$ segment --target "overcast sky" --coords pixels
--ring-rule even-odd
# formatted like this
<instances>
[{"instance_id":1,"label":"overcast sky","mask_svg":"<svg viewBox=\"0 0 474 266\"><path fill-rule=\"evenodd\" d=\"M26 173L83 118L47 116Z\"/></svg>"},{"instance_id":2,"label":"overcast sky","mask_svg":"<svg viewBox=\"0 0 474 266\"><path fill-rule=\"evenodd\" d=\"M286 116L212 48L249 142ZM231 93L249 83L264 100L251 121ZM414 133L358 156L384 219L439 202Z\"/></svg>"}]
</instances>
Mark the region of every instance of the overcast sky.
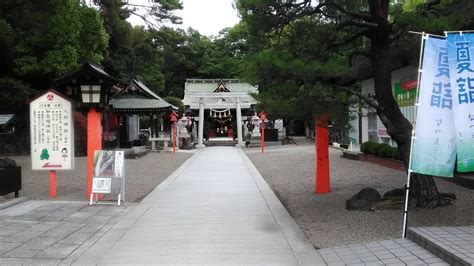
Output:
<instances>
[{"instance_id":1,"label":"overcast sky","mask_svg":"<svg viewBox=\"0 0 474 266\"><path fill-rule=\"evenodd\" d=\"M191 27L197 30L204 35L217 35L221 29L234 26L240 20L238 17L238 12L232 6L234 0L181 0L183 4L183 9L175 13L183 18L183 24L178 27L185 29ZM143 25L140 18L134 17L132 16L128 21L134 25L138 24ZM147 0L129 0L129 3L134 4L140 4L147 3Z\"/></svg>"}]
</instances>

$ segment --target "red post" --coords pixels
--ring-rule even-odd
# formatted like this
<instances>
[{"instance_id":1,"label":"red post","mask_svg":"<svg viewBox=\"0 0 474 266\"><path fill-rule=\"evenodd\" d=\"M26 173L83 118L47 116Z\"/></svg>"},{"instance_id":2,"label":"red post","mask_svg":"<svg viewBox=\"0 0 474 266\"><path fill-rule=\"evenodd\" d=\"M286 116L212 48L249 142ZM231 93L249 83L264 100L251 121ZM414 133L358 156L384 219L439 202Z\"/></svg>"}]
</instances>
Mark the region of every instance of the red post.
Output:
<instances>
[{"instance_id":1,"label":"red post","mask_svg":"<svg viewBox=\"0 0 474 266\"><path fill-rule=\"evenodd\" d=\"M176 139L177 131L176 124L178 120L178 115L176 112L172 111L169 116L171 122L173 123L171 127L172 141L173 149L173 153L175 153L176 145Z\"/></svg>"},{"instance_id":2,"label":"red post","mask_svg":"<svg viewBox=\"0 0 474 266\"><path fill-rule=\"evenodd\" d=\"M94 155L96 150L102 150L101 141L101 135L102 131L101 124L101 113L96 111L95 108L91 108L87 115L87 184L86 197L88 200L92 191L92 179L93 173Z\"/></svg>"},{"instance_id":3,"label":"red post","mask_svg":"<svg viewBox=\"0 0 474 266\"><path fill-rule=\"evenodd\" d=\"M56 198L56 172L55 170L51 170L50 172L49 170L50 189L50 198L52 199Z\"/></svg>"},{"instance_id":4,"label":"red post","mask_svg":"<svg viewBox=\"0 0 474 266\"><path fill-rule=\"evenodd\" d=\"M263 110L260 114L261 124L261 141L262 153L264 153L264 136L265 126L266 114Z\"/></svg>"},{"instance_id":5,"label":"red post","mask_svg":"<svg viewBox=\"0 0 474 266\"><path fill-rule=\"evenodd\" d=\"M330 185L329 164L329 160L328 155L329 151L328 144L328 115L322 115L317 118L316 123L315 141L316 143L316 162L315 191L316 194L321 194L330 192Z\"/></svg>"},{"instance_id":6,"label":"red post","mask_svg":"<svg viewBox=\"0 0 474 266\"><path fill-rule=\"evenodd\" d=\"M177 129L176 122L173 122L173 131L172 129L173 135L173 153L175 153L176 149L176 141Z\"/></svg>"}]
</instances>

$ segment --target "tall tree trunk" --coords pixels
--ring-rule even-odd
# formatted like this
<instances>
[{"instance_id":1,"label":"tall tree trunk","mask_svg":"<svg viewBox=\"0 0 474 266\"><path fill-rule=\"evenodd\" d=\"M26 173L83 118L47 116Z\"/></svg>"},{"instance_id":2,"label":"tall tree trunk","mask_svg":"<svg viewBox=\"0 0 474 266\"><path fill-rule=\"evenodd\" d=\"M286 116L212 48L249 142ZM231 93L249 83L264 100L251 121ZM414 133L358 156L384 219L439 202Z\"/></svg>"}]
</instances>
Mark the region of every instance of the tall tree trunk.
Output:
<instances>
[{"instance_id":1,"label":"tall tree trunk","mask_svg":"<svg viewBox=\"0 0 474 266\"><path fill-rule=\"evenodd\" d=\"M387 132L390 136L397 144L406 169L408 169L409 164L412 126L409 121L405 118L393 96L392 90L391 79L390 47L389 40L390 28L383 29L380 25L371 41L371 50L373 58L373 71L375 91L376 98L380 107L377 111L378 116L387 129ZM441 205L442 200L432 176L418 174L412 173L410 184L410 207L436 207Z\"/></svg>"}]
</instances>

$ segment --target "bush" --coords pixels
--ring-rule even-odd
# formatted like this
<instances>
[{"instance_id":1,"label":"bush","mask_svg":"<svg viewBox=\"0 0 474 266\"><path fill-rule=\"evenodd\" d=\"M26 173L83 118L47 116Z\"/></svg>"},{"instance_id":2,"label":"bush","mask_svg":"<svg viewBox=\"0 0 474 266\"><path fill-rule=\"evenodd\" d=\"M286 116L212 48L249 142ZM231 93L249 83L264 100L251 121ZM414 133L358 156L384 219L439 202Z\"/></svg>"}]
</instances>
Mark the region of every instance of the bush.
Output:
<instances>
[{"instance_id":1,"label":"bush","mask_svg":"<svg viewBox=\"0 0 474 266\"><path fill-rule=\"evenodd\" d=\"M391 151L392 147L390 145L386 144L378 144L376 148L376 155L383 158L389 158L389 155Z\"/></svg>"},{"instance_id":2,"label":"bush","mask_svg":"<svg viewBox=\"0 0 474 266\"><path fill-rule=\"evenodd\" d=\"M378 144L372 141L368 141L368 142L363 143L360 148L363 153L370 154L374 154L372 153L373 151L373 147Z\"/></svg>"},{"instance_id":3,"label":"bush","mask_svg":"<svg viewBox=\"0 0 474 266\"><path fill-rule=\"evenodd\" d=\"M396 147L392 147L389 155L389 158L396 160L401 160L401 157L399 149Z\"/></svg>"},{"instance_id":4,"label":"bush","mask_svg":"<svg viewBox=\"0 0 474 266\"><path fill-rule=\"evenodd\" d=\"M384 158L387 158L396 160L400 160L401 158L399 149L396 147L391 147L390 145L382 143L377 143L372 141L368 141L368 142L363 143L360 148L363 153L372 155Z\"/></svg>"},{"instance_id":5,"label":"bush","mask_svg":"<svg viewBox=\"0 0 474 266\"><path fill-rule=\"evenodd\" d=\"M347 144L340 144L340 147L344 149L348 149L349 147L349 145Z\"/></svg>"}]
</instances>

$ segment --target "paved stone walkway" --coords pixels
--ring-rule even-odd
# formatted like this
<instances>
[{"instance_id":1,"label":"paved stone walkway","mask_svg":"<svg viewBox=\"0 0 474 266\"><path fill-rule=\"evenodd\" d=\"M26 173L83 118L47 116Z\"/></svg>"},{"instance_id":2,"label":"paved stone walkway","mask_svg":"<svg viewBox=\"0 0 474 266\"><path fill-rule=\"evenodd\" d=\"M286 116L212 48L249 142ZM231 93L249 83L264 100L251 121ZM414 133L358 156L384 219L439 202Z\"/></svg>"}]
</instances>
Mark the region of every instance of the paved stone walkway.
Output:
<instances>
[{"instance_id":1,"label":"paved stone walkway","mask_svg":"<svg viewBox=\"0 0 474 266\"><path fill-rule=\"evenodd\" d=\"M411 228L408 232L408 237L434 254L453 265L474 265L474 226L460 226L458 227L419 227Z\"/></svg>"},{"instance_id":2,"label":"paved stone walkway","mask_svg":"<svg viewBox=\"0 0 474 266\"><path fill-rule=\"evenodd\" d=\"M242 151L233 147L212 147L198 152L171 176L151 193L132 211L79 258L74 263L81 264L237 264L306 265L323 265L324 261L311 245L275 195Z\"/></svg>"},{"instance_id":3,"label":"paved stone walkway","mask_svg":"<svg viewBox=\"0 0 474 266\"><path fill-rule=\"evenodd\" d=\"M474 227L426 227L410 228L407 239L397 239L315 250L311 245L283 206L252 164L241 150L231 147L214 147L199 151L139 203L127 203L120 207L113 205L100 205L88 206L88 202L27 201L0 211L0 265L21 264L27 265L153 264L246 265L250 264L271 265L472 265L474 261Z\"/></svg>"},{"instance_id":4,"label":"paved stone walkway","mask_svg":"<svg viewBox=\"0 0 474 266\"><path fill-rule=\"evenodd\" d=\"M346 265L431 265L433 266L438 265L446 266L450 265L440 258L408 239L396 239L394 240L378 241L339 247L321 249L317 251L322 255L324 260L329 266Z\"/></svg>"},{"instance_id":5,"label":"paved stone walkway","mask_svg":"<svg viewBox=\"0 0 474 266\"><path fill-rule=\"evenodd\" d=\"M110 205L102 205L90 206L85 202L32 201L28 201L0 211L0 265L17 264L28 264L32 265L45 264L58 264L67 258L71 259L80 254L105 233L123 215L136 204L126 204L120 208Z\"/></svg>"}]
</instances>

